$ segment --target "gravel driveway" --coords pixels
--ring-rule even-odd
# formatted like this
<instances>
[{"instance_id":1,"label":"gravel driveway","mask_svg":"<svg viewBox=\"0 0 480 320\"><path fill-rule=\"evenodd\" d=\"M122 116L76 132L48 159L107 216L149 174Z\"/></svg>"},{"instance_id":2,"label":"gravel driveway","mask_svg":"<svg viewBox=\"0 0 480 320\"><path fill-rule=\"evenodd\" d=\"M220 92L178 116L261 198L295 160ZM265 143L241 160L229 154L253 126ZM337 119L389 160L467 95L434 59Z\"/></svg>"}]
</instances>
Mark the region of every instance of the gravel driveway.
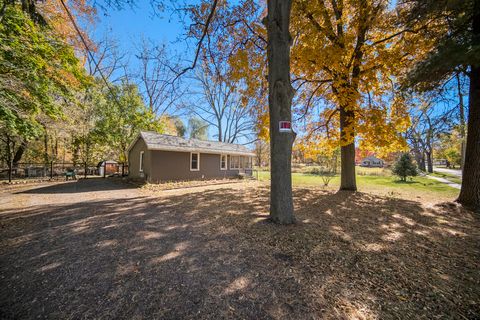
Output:
<instances>
[{"instance_id":1,"label":"gravel driveway","mask_svg":"<svg viewBox=\"0 0 480 320\"><path fill-rule=\"evenodd\" d=\"M475 318L480 313L480 223L477 216L452 204L429 206L417 202L357 193L332 192L315 189L295 189L295 202L298 224L286 227L268 223L268 189L262 184L246 183L154 193L109 180L94 179L85 181L6 188L0 194L0 319L214 319L231 318L254 319L350 319Z\"/></svg>"}]
</instances>

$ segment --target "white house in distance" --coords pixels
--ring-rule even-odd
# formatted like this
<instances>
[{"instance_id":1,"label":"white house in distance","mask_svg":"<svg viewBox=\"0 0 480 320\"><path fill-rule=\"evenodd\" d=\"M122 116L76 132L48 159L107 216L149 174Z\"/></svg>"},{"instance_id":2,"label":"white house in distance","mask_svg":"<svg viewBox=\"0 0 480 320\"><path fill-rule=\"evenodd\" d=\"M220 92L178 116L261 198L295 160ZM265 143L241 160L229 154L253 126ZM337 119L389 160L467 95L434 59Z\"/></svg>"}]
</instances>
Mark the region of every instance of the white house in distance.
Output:
<instances>
[{"instance_id":1,"label":"white house in distance","mask_svg":"<svg viewBox=\"0 0 480 320\"><path fill-rule=\"evenodd\" d=\"M369 156L362 159L360 165L362 167L376 167L383 168L384 164L384 161L380 159L373 156Z\"/></svg>"}]
</instances>

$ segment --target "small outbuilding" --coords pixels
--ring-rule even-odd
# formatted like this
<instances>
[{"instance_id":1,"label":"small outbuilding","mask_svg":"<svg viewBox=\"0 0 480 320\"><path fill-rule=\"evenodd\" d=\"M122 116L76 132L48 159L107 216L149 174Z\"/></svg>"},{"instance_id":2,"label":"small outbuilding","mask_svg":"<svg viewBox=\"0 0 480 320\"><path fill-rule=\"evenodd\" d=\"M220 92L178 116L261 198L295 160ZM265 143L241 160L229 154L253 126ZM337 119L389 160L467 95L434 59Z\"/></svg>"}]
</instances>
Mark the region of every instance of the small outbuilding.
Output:
<instances>
[{"instance_id":1,"label":"small outbuilding","mask_svg":"<svg viewBox=\"0 0 480 320\"><path fill-rule=\"evenodd\" d=\"M154 183L165 181L186 180L215 179L233 177L241 175L252 175L252 165L255 154L243 145L212 141L206 141L195 139L186 139L181 137L150 132L140 132L128 148L129 170L129 177L136 178L141 178Z\"/></svg>"},{"instance_id":2,"label":"small outbuilding","mask_svg":"<svg viewBox=\"0 0 480 320\"><path fill-rule=\"evenodd\" d=\"M384 166L384 161L380 159L373 156L369 156L362 159L360 165L362 167L376 167L383 168Z\"/></svg>"},{"instance_id":3,"label":"small outbuilding","mask_svg":"<svg viewBox=\"0 0 480 320\"><path fill-rule=\"evenodd\" d=\"M107 175L105 176L111 175L115 175L113 174L119 173L119 166L118 162L111 160L106 160L98 163L97 167L98 169L99 175L102 176Z\"/></svg>"}]
</instances>

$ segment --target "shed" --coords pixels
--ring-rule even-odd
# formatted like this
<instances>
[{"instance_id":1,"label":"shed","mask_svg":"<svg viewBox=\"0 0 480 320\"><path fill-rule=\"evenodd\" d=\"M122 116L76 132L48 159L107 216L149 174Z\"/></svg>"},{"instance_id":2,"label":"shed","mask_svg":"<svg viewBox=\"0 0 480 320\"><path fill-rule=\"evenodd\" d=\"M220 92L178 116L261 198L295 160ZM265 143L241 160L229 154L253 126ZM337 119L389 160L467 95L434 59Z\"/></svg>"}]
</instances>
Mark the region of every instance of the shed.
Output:
<instances>
[{"instance_id":1,"label":"shed","mask_svg":"<svg viewBox=\"0 0 480 320\"><path fill-rule=\"evenodd\" d=\"M119 171L119 166L118 162L111 160L107 160L99 162L97 166L98 170L100 176L108 175L112 175L118 173Z\"/></svg>"}]
</instances>

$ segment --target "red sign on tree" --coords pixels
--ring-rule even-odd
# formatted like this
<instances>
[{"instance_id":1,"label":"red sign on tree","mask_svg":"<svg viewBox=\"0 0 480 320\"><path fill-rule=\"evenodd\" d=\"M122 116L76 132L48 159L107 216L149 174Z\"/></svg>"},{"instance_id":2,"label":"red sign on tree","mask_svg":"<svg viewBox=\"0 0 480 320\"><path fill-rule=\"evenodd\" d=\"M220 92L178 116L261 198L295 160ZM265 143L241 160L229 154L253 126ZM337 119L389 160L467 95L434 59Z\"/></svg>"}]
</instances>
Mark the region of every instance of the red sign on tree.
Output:
<instances>
[{"instance_id":1,"label":"red sign on tree","mask_svg":"<svg viewBox=\"0 0 480 320\"><path fill-rule=\"evenodd\" d=\"M279 131L282 132L291 132L292 130L291 126L291 122L289 121L279 121Z\"/></svg>"}]
</instances>

